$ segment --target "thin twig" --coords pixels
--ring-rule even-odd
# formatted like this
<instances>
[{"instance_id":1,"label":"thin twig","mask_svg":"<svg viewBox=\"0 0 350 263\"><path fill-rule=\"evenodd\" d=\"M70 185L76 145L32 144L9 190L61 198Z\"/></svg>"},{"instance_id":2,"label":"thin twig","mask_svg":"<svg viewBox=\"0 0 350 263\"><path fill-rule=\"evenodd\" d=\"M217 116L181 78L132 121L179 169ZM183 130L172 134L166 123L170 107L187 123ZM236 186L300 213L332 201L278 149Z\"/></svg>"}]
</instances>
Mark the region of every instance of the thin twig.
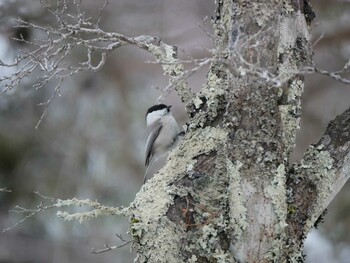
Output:
<instances>
[{"instance_id":1,"label":"thin twig","mask_svg":"<svg viewBox=\"0 0 350 263\"><path fill-rule=\"evenodd\" d=\"M108 4L109 4L109 0L106 0L104 4L99 10L98 17L96 23L96 28L97 28L99 27L102 15L102 13L105 9Z\"/></svg>"},{"instance_id":2,"label":"thin twig","mask_svg":"<svg viewBox=\"0 0 350 263\"><path fill-rule=\"evenodd\" d=\"M109 246L106 244L104 244L105 248L104 249L100 249L98 250L92 249L91 253L94 254L99 254L104 253L108 251L115 250L123 247L131 243L132 241L133 243L133 240L129 240L131 241L128 241L118 246Z\"/></svg>"},{"instance_id":3,"label":"thin twig","mask_svg":"<svg viewBox=\"0 0 350 263\"><path fill-rule=\"evenodd\" d=\"M100 9L97 17L94 23L91 17L87 17L83 10L80 0L74 0L75 10L69 12L67 5L67 1L57 1L57 5L53 8L44 1L40 0L41 4L55 19L58 25L55 27L48 25L40 25L21 19L17 20L17 27L24 28L29 28L41 32L43 37L39 39L29 40L21 38L16 39L28 46L28 50L23 50L17 58L11 63L6 63L0 60L0 67L18 67L19 69L11 75L0 78L0 84L3 88L1 93L7 92L19 85L23 79L30 77L34 72L39 74L39 81L33 85L37 89L44 87L50 82L58 81L58 85L47 102L42 103L45 107L41 116L36 126L37 129L46 115L49 105L59 91L60 86L65 78L70 77L84 71L96 71L100 69L105 65L107 57L110 53L116 49L126 45L132 45L145 50L153 54L160 63L163 68L165 75L169 75L169 84L176 84L173 79L177 79L184 74L183 63L178 63L177 52L177 47L166 44L156 37L148 36L129 37L122 34L111 32L105 32L99 27L102 17L102 13L107 7L109 0L106 0ZM185 81L177 81L181 84L167 86L166 90L176 87L179 95L183 101L190 101L191 97L191 93ZM85 53L78 62L72 64L71 56L76 48ZM97 53L101 57L95 62L92 58L96 57Z\"/></svg>"},{"instance_id":4,"label":"thin twig","mask_svg":"<svg viewBox=\"0 0 350 263\"><path fill-rule=\"evenodd\" d=\"M205 24L208 20L208 16L206 16L202 21L201 25L199 22L197 25L207 36L211 41L214 45L215 42L215 39L212 33L209 32L205 25Z\"/></svg>"},{"instance_id":5,"label":"thin twig","mask_svg":"<svg viewBox=\"0 0 350 263\"><path fill-rule=\"evenodd\" d=\"M316 39L312 45L312 49L313 48L324 38L325 34L323 31L322 34Z\"/></svg>"},{"instance_id":6,"label":"thin twig","mask_svg":"<svg viewBox=\"0 0 350 263\"><path fill-rule=\"evenodd\" d=\"M315 66L313 67L305 67L303 71L301 72L309 74L312 73L316 73L327 76L333 78L333 79L345 84L350 84L350 80L345 78L341 76L336 72L330 72L319 68ZM343 71L339 71L337 72L341 72Z\"/></svg>"},{"instance_id":7,"label":"thin twig","mask_svg":"<svg viewBox=\"0 0 350 263\"><path fill-rule=\"evenodd\" d=\"M61 78L55 88L53 93L49 99L46 102L38 104L38 106L46 105L45 106L45 108L35 127L35 129L37 129L41 123L43 119L46 114L50 104L52 100L53 100L57 93L59 93L62 81L63 81L63 78Z\"/></svg>"}]
</instances>

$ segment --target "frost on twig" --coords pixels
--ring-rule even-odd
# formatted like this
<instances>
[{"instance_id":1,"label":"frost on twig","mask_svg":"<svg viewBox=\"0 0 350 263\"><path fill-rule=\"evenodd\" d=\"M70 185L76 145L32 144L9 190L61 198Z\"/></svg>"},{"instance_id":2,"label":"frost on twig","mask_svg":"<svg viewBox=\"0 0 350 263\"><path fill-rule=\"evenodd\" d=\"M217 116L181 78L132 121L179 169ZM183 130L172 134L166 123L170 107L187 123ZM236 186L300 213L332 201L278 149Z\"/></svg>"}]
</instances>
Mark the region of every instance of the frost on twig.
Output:
<instances>
[{"instance_id":1,"label":"frost on twig","mask_svg":"<svg viewBox=\"0 0 350 263\"><path fill-rule=\"evenodd\" d=\"M1 233L8 231L16 227L24 222L28 219L41 212L57 208L70 207L80 207L84 206L88 207L92 209L91 211L82 212L70 213L66 211L58 211L57 216L64 219L68 221L73 220L77 220L81 223L86 220L94 218L105 215L128 215L128 208L120 207L116 207L106 206L99 203L99 202L88 199L81 200L76 198L68 199L65 200L52 198L53 197L46 196L36 191L34 193L43 199L36 208L24 208L20 206L17 206L9 212L28 214L24 218L19 221L11 226L0 230L0 234ZM50 204L45 204L48 202Z\"/></svg>"}]
</instances>

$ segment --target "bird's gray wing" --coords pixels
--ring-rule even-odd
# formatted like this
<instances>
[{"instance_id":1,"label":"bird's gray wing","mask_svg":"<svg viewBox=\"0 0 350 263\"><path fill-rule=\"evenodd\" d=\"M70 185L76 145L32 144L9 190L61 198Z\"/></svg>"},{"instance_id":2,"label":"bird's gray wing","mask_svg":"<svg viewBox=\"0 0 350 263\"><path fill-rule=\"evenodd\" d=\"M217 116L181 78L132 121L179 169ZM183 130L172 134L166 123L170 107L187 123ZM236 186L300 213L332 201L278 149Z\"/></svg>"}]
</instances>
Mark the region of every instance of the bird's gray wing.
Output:
<instances>
[{"instance_id":1,"label":"bird's gray wing","mask_svg":"<svg viewBox=\"0 0 350 263\"><path fill-rule=\"evenodd\" d=\"M161 122L156 121L158 122L153 123L149 129L150 133L149 134L146 142L145 161L145 165L148 166L152 157L153 157L152 147L154 142L158 136L162 128L162 126Z\"/></svg>"}]
</instances>

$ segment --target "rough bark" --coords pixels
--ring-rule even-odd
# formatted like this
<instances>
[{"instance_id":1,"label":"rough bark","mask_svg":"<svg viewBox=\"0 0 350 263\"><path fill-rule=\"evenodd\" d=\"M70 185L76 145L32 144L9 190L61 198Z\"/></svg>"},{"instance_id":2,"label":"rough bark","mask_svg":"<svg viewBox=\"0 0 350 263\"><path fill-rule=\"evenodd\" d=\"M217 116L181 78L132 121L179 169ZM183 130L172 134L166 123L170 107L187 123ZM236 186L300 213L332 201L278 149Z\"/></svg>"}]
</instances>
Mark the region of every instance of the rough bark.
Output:
<instances>
[{"instance_id":1,"label":"rough bark","mask_svg":"<svg viewBox=\"0 0 350 263\"><path fill-rule=\"evenodd\" d=\"M350 108L329 124L325 133L318 143L309 147L303 159L299 162L293 165L289 171L288 176L287 185L288 189L287 193L288 209L288 231L290 239L294 245L301 247L303 241L306 235L314 225L332 200L340 190L350 176Z\"/></svg>"},{"instance_id":2,"label":"rough bark","mask_svg":"<svg viewBox=\"0 0 350 263\"><path fill-rule=\"evenodd\" d=\"M301 111L301 97L303 89L303 77L294 73L310 63L312 54L309 43L308 26L313 13L306 1L239 1L217 0L217 8L214 19L216 59L212 64L207 76L207 83L191 102L186 105L190 118L187 133L177 147L171 152L166 165L142 189L133 203L130 233L135 237L134 250L138 252L135 262L295 262L302 260L301 253L302 244L306 234L349 175L349 128L346 122L349 118L349 112L334 121L319 144L311 147L300 164L288 165L288 159L295 142L295 135L298 130ZM280 87L276 87L274 79L285 80Z\"/></svg>"}]
</instances>

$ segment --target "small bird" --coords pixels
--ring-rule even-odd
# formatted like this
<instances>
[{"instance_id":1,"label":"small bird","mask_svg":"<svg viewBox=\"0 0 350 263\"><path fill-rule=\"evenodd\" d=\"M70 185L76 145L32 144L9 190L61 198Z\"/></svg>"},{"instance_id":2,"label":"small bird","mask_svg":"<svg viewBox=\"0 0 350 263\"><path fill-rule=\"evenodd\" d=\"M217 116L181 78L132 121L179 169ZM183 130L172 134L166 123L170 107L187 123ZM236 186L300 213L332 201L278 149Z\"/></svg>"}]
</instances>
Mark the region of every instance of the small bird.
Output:
<instances>
[{"instance_id":1,"label":"small bird","mask_svg":"<svg viewBox=\"0 0 350 263\"><path fill-rule=\"evenodd\" d=\"M145 161L146 171L144 177L143 184L146 181L148 172L150 168L157 159L162 155L168 152L175 144L179 135L179 128L177 123L175 119L172 115L170 111L171 105L168 106L164 104L158 104L151 107L147 110L146 117L146 122L147 126L148 136L146 143L145 156Z\"/></svg>"}]
</instances>

